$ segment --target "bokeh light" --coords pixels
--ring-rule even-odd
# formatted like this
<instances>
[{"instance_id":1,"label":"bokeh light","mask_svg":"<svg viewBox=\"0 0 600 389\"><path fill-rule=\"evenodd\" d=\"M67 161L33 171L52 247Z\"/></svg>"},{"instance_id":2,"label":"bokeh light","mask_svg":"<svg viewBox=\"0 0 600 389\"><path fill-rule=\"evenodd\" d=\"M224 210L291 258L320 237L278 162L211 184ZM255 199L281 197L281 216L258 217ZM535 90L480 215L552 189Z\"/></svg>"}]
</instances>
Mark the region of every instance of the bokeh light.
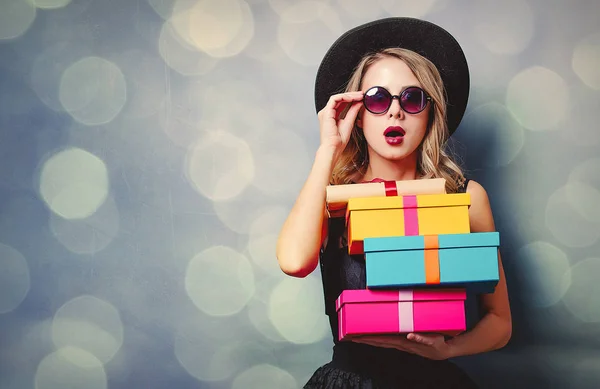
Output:
<instances>
[{"instance_id":1,"label":"bokeh light","mask_svg":"<svg viewBox=\"0 0 600 389\"><path fill-rule=\"evenodd\" d=\"M420 18L423 17L435 8L440 8L440 3L445 3L440 0L424 0L420 1L402 0L379 0L380 3L384 10L388 12L392 16L396 16Z\"/></svg>"},{"instance_id":2,"label":"bokeh light","mask_svg":"<svg viewBox=\"0 0 600 389\"><path fill-rule=\"evenodd\" d=\"M281 272L274 254L274 247L271 252L265 252L267 259L262 258L258 259L268 268L265 271L259 264L256 273L258 279L260 276L261 282L257 283L255 292L253 298L249 301L245 311L249 319L251 324L263 337L271 342L275 342L279 344L287 345L289 342L275 326L269 315L271 304L272 295L275 289L281 282L290 277Z\"/></svg>"},{"instance_id":3,"label":"bokeh light","mask_svg":"<svg viewBox=\"0 0 600 389\"><path fill-rule=\"evenodd\" d=\"M600 90L600 33L595 33L584 38L578 43L573 52L572 67L574 71L584 84L595 90Z\"/></svg>"},{"instance_id":4,"label":"bokeh light","mask_svg":"<svg viewBox=\"0 0 600 389\"><path fill-rule=\"evenodd\" d=\"M274 34L277 30L280 19L279 17L269 4L267 0L259 0L257 5L252 6L253 11L254 29L254 33L253 37L245 48L243 54L257 61L268 63L277 58L283 57L285 61L290 61L274 38Z\"/></svg>"},{"instance_id":5,"label":"bokeh light","mask_svg":"<svg viewBox=\"0 0 600 389\"><path fill-rule=\"evenodd\" d=\"M291 374L275 366L265 364L257 365L241 373L233 380L232 389L261 389L269 387L281 389L294 389L298 387L298 384Z\"/></svg>"},{"instance_id":6,"label":"bokeh light","mask_svg":"<svg viewBox=\"0 0 600 389\"><path fill-rule=\"evenodd\" d=\"M62 76L59 89L59 98L64 108L74 119L83 124L92 126L111 122L121 111L127 99L127 90L124 75L114 63L99 57L86 57L74 63L66 69Z\"/></svg>"},{"instance_id":7,"label":"bokeh light","mask_svg":"<svg viewBox=\"0 0 600 389\"><path fill-rule=\"evenodd\" d=\"M116 308L107 302L91 295L83 295L70 300L58 309L54 316L52 328L52 339L57 348L61 348L70 346L86 351L94 356L94 360L98 360L105 364L110 361L122 346L124 330L120 315ZM77 364L82 363L75 359L70 362ZM65 357L72 355L67 353Z\"/></svg>"},{"instance_id":8,"label":"bokeh light","mask_svg":"<svg viewBox=\"0 0 600 389\"><path fill-rule=\"evenodd\" d=\"M242 0L205 0L193 9L191 16L191 34L196 45L211 56L218 58L232 57L244 50L251 40L254 34L254 20L252 11L247 3Z\"/></svg>"},{"instance_id":9,"label":"bokeh light","mask_svg":"<svg viewBox=\"0 0 600 389\"><path fill-rule=\"evenodd\" d=\"M376 19L383 11L381 6L382 0L362 1L364 0L336 0L334 5L342 9L353 17L363 21L366 22ZM422 4L423 2L415 3L417 2L411 2L411 4ZM388 2L388 10L391 2Z\"/></svg>"},{"instance_id":10,"label":"bokeh light","mask_svg":"<svg viewBox=\"0 0 600 389\"><path fill-rule=\"evenodd\" d=\"M588 258L578 262L571 267L572 281L571 286L565 295L563 300L568 310L581 321L587 323L600 323L600 293L600 285L597 278L600 273L600 258L592 257L594 258Z\"/></svg>"},{"instance_id":11,"label":"bokeh light","mask_svg":"<svg viewBox=\"0 0 600 389\"><path fill-rule=\"evenodd\" d=\"M263 209L259 214L260 216L251 224L250 229L248 245L248 250L253 261L257 265L269 274L274 275L280 275L281 271L275 255L276 251L276 245L279 233L288 214L290 211L282 207L272 207L267 209Z\"/></svg>"},{"instance_id":12,"label":"bokeh light","mask_svg":"<svg viewBox=\"0 0 600 389\"><path fill-rule=\"evenodd\" d=\"M289 6L283 12L277 33L277 40L284 51L293 61L306 66L318 65L331 44L343 33L343 27L336 10L327 4L314 1L302 1Z\"/></svg>"},{"instance_id":13,"label":"bokeh light","mask_svg":"<svg viewBox=\"0 0 600 389\"><path fill-rule=\"evenodd\" d=\"M187 159L187 175L194 188L202 195L214 201L228 200L237 196L248 186L253 179L255 174L254 158L249 146L244 140L224 131L214 131L201 138L195 145L190 148Z\"/></svg>"},{"instance_id":14,"label":"bokeh light","mask_svg":"<svg viewBox=\"0 0 600 389\"><path fill-rule=\"evenodd\" d=\"M272 10L276 12L280 17L287 15L291 17L292 13L287 13L289 10L289 8L300 3L296 0L267 0ZM318 3L326 3L330 0L316 0L312 1L302 1L311 5L310 3L315 3L315 6L318 6Z\"/></svg>"},{"instance_id":15,"label":"bokeh light","mask_svg":"<svg viewBox=\"0 0 600 389\"><path fill-rule=\"evenodd\" d=\"M597 115L594 115L600 103L600 93L578 82L572 82L569 86L569 96L573 96L567 122L564 124L558 133L567 143L561 147L570 147L574 146L585 149L589 149L597 146L600 142L600 134L597 130L596 126L597 122Z\"/></svg>"},{"instance_id":16,"label":"bokeh light","mask_svg":"<svg viewBox=\"0 0 600 389\"><path fill-rule=\"evenodd\" d=\"M73 347L65 347L54 352L45 357L40 363L35 375L35 389L78 389L82 388L91 389L107 389L107 375L101 362L93 355L84 350Z\"/></svg>"},{"instance_id":17,"label":"bokeh light","mask_svg":"<svg viewBox=\"0 0 600 389\"><path fill-rule=\"evenodd\" d=\"M31 26L36 17L36 9L32 2L23 0L3 0L1 5L2 9L0 13L0 40L14 39L24 34Z\"/></svg>"},{"instance_id":18,"label":"bokeh light","mask_svg":"<svg viewBox=\"0 0 600 389\"><path fill-rule=\"evenodd\" d=\"M487 151L483 154L482 163L488 167L496 167L505 166L511 163L522 150L524 143L524 133L523 129L511 115L505 106L496 102L486 103L471 110L465 117L461 126L461 132L470 142Z\"/></svg>"},{"instance_id":19,"label":"bokeh light","mask_svg":"<svg viewBox=\"0 0 600 389\"><path fill-rule=\"evenodd\" d=\"M177 0L147 0L149 4L156 13L164 19L167 20L172 14L174 6Z\"/></svg>"},{"instance_id":20,"label":"bokeh light","mask_svg":"<svg viewBox=\"0 0 600 389\"><path fill-rule=\"evenodd\" d=\"M546 224L556 240L569 247L585 247L590 246L600 239L600 229L598 223L591 222L581 214L580 210L584 210L590 207L595 207L587 201L595 199L594 192L591 188L587 193L593 193L586 198L585 195L577 194L582 185L577 183L569 183L551 194L546 207ZM586 202L583 205L579 204L574 209L572 203L582 199Z\"/></svg>"},{"instance_id":21,"label":"bokeh light","mask_svg":"<svg viewBox=\"0 0 600 389\"><path fill-rule=\"evenodd\" d=\"M199 49L207 52L213 49L222 48L231 42L237 34L241 28L242 22L242 12L239 0L225 0L220 2L215 0L197 0L190 6L189 1L180 1L175 5L174 14L171 20L182 37L186 38Z\"/></svg>"},{"instance_id":22,"label":"bokeh light","mask_svg":"<svg viewBox=\"0 0 600 389\"><path fill-rule=\"evenodd\" d=\"M119 211L112 196L108 196L106 200L97 211L88 217L81 219L65 219L54 214L50 214L50 228L53 234L59 242L71 252L79 254L95 254L106 248L118 235L120 228L120 216ZM82 256L80 258L87 258Z\"/></svg>"},{"instance_id":23,"label":"bokeh light","mask_svg":"<svg viewBox=\"0 0 600 389\"><path fill-rule=\"evenodd\" d=\"M233 231L240 234L249 234L252 225L262 214L265 208L272 206L272 201L268 198L261 196L257 193L249 188L248 195L240 196L230 200L214 202L213 206L218 219L226 226Z\"/></svg>"},{"instance_id":24,"label":"bokeh light","mask_svg":"<svg viewBox=\"0 0 600 389\"><path fill-rule=\"evenodd\" d=\"M28 389L33 388L34 377L40 363L50 353L56 350L51 340L51 319L26 318L21 313L19 317L9 314L0 316L2 324L5 328L18 327L14 337L8 337L6 332L3 332L4 337L0 349L0 355L2 372L0 381L2 389Z\"/></svg>"},{"instance_id":25,"label":"bokeh light","mask_svg":"<svg viewBox=\"0 0 600 389\"><path fill-rule=\"evenodd\" d=\"M288 277L282 280L272 291L269 303L269 317L282 336L289 341L298 344L306 344L315 343L323 339L330 331L328 319L324 312L322 287L317 277L309 277L301 279Z\"/></svg>"},{"instance_id":26,"label":"bokeh light","mask_svg":"<svg viewBox=\"0 0 600 389\"><path fill-rule=\"evenodd\" d=\"M59 41L45 48L37 55L32 67L30 75L31 85L33 89L42 102L55 111L59 112L63 112L64 108L59 98L59 91L61 76L70 65L79 59L90 54L90 48L82 45L74 44L73 42Z\"/></svg>"},{"instance_id":27,"label":"bokeh light","mask_svg":"<svg viewBox=\"0 0 600 389\"><path fill-rule=\"evenodd\" d=\"M127 104L124 108L123 113L134 118L144 118L156 114L159 110L163 102L167 97L168 78L165 74L165 69L164 64L159 56L149 54L141 49L133 49L122 54L116 62L127 76Z\"/></svg>"},{"instance_id":28,"label":"bokeh light","mask_svg":"<svg viewBox=\"0 0 600 389\"><path fill-rule=\"evenodd\" d=\"M582 162L575 167L570 173L568 178L568 182L578 182L586 184L596 189L596 190L600 190L600 174L598 174L598 168L600 165L600 157L592 157Z\"/></svg>"},{"instance_id":29,"label":"bokeh light","mask_svg":"<svg viewBox=\"0 0 600 389\"><path fill-rule=\"evenodd\" d=\"M523 51L531 42L535 28L534 27L534 14L530 5L525 0L513 0L503 1L502 3L491 0L478 1L474 5L475 9L473 13L479 15L474 21L474 36L492 53L503 55L513 55Z\"/></svg>"},{"instance_id":30,"label":"bokeh light","mask_svg":"<svg viewBox=\"0 0 600 389\"><path fill-rule=\"evenodd\" d=\"M219 59L212 57L189 44L175 32L173 25L166 21L163 25L160 33L158 45L160 54L165 63L171 68L181 74L187 76L208 74L218 64Z\"/></svg>"},{"instance_id":31,"label":"bokeh light","mask_svg":"<svg viewBox=\"0 0 600 389\"><path fill-rule=\"evenodd\" d=\"M58 215L66 219L81 219L92 215L104 202L108 194L109 188L108 174L104 162L94 155L84 150L77 148L71 148L57 153L48 159L43 165L40 176L40 192L43 199L51 210Z\"/></svg>"},{"instance_id":32,"label":"bokeh light","mask_svg":"<svg viewBox=\"0 0 600 389\"><path fill-rule=\"evenodd\" d=\"M600 191L593 187L583 182L571 180L568 185L565 186L567 199L571 207L579 212L580 215L588 221L599 224L597 225L600 230Z\"/></svg>"},{"instance_id":33,"label":"bokeh light","mask_svg":"<svg viewBox=\"0 0 600 389\"><path fill-rule=\"evenodd\" d=\"M194 1L188 0L180 0L175 4L169 21L173 26L175 31L185 42L214 57L220 58L233 56L241 52L253 36L254 28L254 22L252 12L248 4L242 0L199 0Z\"/></svg>"},{"instance_id":34,"label":"bokeh light","mask_svg":"<svg viewBox=\"0 0 600 389\"><path fill-rule=\"evenodd\" d=\"M577 361L574 367L568 376L569 382L569 388L578 389L596 389L600 380L600 357L597 355L582 356L578 355Z\"/></svg>"},{"instance_id":35,"label":"bokeh light","mask_svg":"<svg viewBox=\"0 0 600 389\"><path fill-rule=\"evenodd\" d=\"M519 265L518 278L522 279L521 287L526 288L520 292L520 296L523 301L531 307L548 307L557 303L564 295L571 284L570 262L566 254L557 247L547 242L539 241L535 241L524 246L518 250L513 261Z\"/></svg>"},{"instance_id":36,"label":"bokeh light","mask_svg":"<svg viewBox=\"0 0 600 389\"><path fill-rule=\"evenodd\" d=\"M16 308L23 302L29 291L31 283L28 263L21 253L10 246L0 243L0 314L8 313Z\"/></svg>"},{"instance_id":37,"label":"bokeh light","mask_svg":"<svg viewBox=\"0 0 600 389\"><path fill-rule=\"evenodd\" d=\"M309 152L303 139L294 132L283 128L279 128L267 137L255 138L248 142L255 157L256 173L252 184L265 194L273 196L293 196L300 191L310 171L313 153Z\"/></svg>"},{"instance_id":38,"label":"bokeh light","mask_svg":"<svg viewBox=\"0 0 600 389\"><path fill-rule=\"evenodd\" d=\"M192 83L185 92L172 96L164 100L158 115L158 121L160 126L174 144L187 150L202 136L206 136L209 131L217 131L208 125L203 113L197 109L202 106L202 97L198 95L196 83Z\"/></svg>"},{"instance_id":39,"label":"bokeh light","mask_svg":"<svg viewBox=\"0 0 600 389\"><path fill-rule=\"evenodd\" d=\"M200 380L209 381L220 381L228 378L240 371L248 368L257 363L275 363L276 359L272 348L253 339L248 339L246 328L248 322L239 317L225 318L184 315L176 330L174 349L175 355L178 361L190 375Z\"/></svg>"},{"instance_id":40,"label":"bokeh light","mask_svg":"<svg viewBox=\"0 0 600 389\"><path fill-rule=\"evenodd\" d=\"M201 380L218 381L226 379L236 372L260 360L274 362L275 358L270 350L259 343L251 341L237 341L225 343L212 349L204 347L192 351L192 347L199 345L192 339L190 343L185 345L181 342L177 343L178 354L190 374ZM199 353L200 349L204 352Z\"/></svg>"},{"instance_id":41,"label":"bokeh light","mask_svg":"<svg viewBox=\"0 0 600 389\"><path fill-rule=\"evenodd\" d=\"M539 66L534 66L521 71L509 83L506 96L506 106L522 126L531 130L557 130L560 122L568 114L571 101L569 97L569 90L566 83L562 77L552 70Z\"/></svg>"},{"instance_id":42,"label":"bokeh light","mask_svg":"<svg viewBox=\"0 0 600 389\"><path fill-rule=\"evenodd\" d=\"M213 82L195 83L188 88L188 99L194 102L198 101L198 106L202 107L202 117L205 130L223 130L244 139L249 142L256 142L270 137L279 129L274 122L273 111L274 101L282 97L278 94L274 97L265 94L265 88L257 82L241 80L227 77L221 77Z\"/></svg>"},{"instance_id":43,"label":"bokeh light","mask_svg":"<svg viewBox=\"0 0 600 389\"><path fill-rule=\"evenodd\" d=\"M66 6L71 3L71 0L32 0L34 4L37 8L46 9L57 9L62 8Z\"/></svg>"},{"instance_id":44,"label":"bokeh light","mask_svg":"<svg viewBox=\"0 0 600 389\"><path fill-rule=\"evenodd\" d=\"M217 316L223 316L235 314L245 307L255 291L255 279L252 267L248 259L233 249L223 246L216 246L207 249L196 255L190 262L187 269L185 279L185 287L188 295L195 305L206 314Z\"/></svg>"},{"instance_id":45,"label":"bokeh light","mask_svg":"<svg viewBox=\"0 0 600 389\"><path fill-rule=\"evenodd\" d=\"M248 316L255 329L267 339L274 342L286 342L286 340L279 332L268 317L269 307L268 299L263 299L257 292L249 302L247 308Z\"/></svg>"}]
</instances>

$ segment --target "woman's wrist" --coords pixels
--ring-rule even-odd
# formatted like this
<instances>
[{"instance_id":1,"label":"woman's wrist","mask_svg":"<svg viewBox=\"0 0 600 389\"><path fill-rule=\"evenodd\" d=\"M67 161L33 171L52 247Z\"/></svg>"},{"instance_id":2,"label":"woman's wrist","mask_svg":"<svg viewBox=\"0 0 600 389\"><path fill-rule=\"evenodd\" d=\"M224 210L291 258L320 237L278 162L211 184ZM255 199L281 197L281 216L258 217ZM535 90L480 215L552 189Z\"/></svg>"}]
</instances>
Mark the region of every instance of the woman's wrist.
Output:
<instances>
[{"instance_id":1,"label":"woman's wrist","mask_svg":"<svg viewBox=\"0 0 600 389\"><path fill-rule=\"evenodd\" d=\"M326 159L330 159L332 163L337 153L337 149L335 146L327 145L320 145L316 153L317 157L325 158Z\"/></svg>"},{"instance_id":2,"label":"woman's wrist","mask_svg":"<svg viewBox=\"0 0 600 389\"><path fill-rule=\"evenodd\" d=\"M315 167L318 167L320 169L325 168L328 172L327 176L330 176L336 161L337 151L334 147L330 146L325 146L321 145L317 150L315 158Z\"/></svg>"},{"instance_id":3,"label":"woman's wrist","mask_svg":"<svg viewBox=\"0 0 600 389\"><path fill-rule=\"evenodd\" d=\"M454 339L449 339L451 340L446 341L447 348L446 346L444 354L444 359L451 359L460 356L460 351L458 347L451 341Z\"/></svg>"}]
</instances>

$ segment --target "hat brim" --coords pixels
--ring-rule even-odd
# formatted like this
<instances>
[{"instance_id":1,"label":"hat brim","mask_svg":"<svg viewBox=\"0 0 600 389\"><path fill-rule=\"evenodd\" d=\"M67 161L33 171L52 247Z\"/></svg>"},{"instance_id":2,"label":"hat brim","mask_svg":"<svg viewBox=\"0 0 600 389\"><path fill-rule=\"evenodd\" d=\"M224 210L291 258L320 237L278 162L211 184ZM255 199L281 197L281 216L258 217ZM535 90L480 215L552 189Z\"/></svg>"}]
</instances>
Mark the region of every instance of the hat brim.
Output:
<instances>
[{"instance_id":1,"label":"hat brim","mask_svg":"<svg viewBox=\"0 0 600 389\"><path fill-rule=\"evenodd\" d=\"M469 96L470 80L467 62L463 51L454 37L444 29L430 22L412 18L393 17L375 21L355 27L338 38L327 52L318 69L315 85L315 104L317 113L323 109L331 95L343 93L350 78L360 60L367 54L393 47L404 48L415 52L430 60L438 68L447 94L447 122L449 133L454 133L465 112Z\"/></svg>"}]
</instances>

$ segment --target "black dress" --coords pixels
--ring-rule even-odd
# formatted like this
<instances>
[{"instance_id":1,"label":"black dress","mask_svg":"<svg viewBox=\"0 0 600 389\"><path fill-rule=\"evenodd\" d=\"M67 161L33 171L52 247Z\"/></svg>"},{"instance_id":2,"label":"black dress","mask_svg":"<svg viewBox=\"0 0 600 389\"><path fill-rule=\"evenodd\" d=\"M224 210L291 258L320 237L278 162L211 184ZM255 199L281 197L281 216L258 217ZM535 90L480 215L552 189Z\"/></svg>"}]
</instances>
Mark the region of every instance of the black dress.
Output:
<instances>
[{"instance_id":1,"label":"black dress","mask_svg":"<svg viewBox=\"0 0 600 389\"><path fill-rule=\"evenodd\" d=\"M318 368L303 388L308 389L392 389L401 388L472 389L477 387L464 371L448 360L438 361L395 349L378 347L348 341L338 342L338 323L335 300L344 289L366 289L366 283L364 255L349 255L344 235L344 218L330 219L328 241L326 248L321 250L320 263L325 300L326 315L328 315L334 343L332 361ZM465 192L466 183L460 191Z\"/></svg>"}]
</instances>

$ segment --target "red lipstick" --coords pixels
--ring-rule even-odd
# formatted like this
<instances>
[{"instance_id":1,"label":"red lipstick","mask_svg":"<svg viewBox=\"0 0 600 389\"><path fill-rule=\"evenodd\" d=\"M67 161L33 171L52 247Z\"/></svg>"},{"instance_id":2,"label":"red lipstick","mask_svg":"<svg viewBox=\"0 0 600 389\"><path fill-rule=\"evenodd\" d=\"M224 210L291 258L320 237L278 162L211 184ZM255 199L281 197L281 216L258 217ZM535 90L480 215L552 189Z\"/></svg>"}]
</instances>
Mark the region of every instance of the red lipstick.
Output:
<instances>
[{"instance_id":1,"label":"red lipstick","mask_svg":"<svg viewBox=\"0 0 600 389\"><path fill-rule=\"evenodd\" d=\"M384 135L387 143L391 145L398 145L402 143L403 142L403 138L406 132L405 131L402 127L398 126L390 126L384 131Z\"/></svg>"}]
</instances>

